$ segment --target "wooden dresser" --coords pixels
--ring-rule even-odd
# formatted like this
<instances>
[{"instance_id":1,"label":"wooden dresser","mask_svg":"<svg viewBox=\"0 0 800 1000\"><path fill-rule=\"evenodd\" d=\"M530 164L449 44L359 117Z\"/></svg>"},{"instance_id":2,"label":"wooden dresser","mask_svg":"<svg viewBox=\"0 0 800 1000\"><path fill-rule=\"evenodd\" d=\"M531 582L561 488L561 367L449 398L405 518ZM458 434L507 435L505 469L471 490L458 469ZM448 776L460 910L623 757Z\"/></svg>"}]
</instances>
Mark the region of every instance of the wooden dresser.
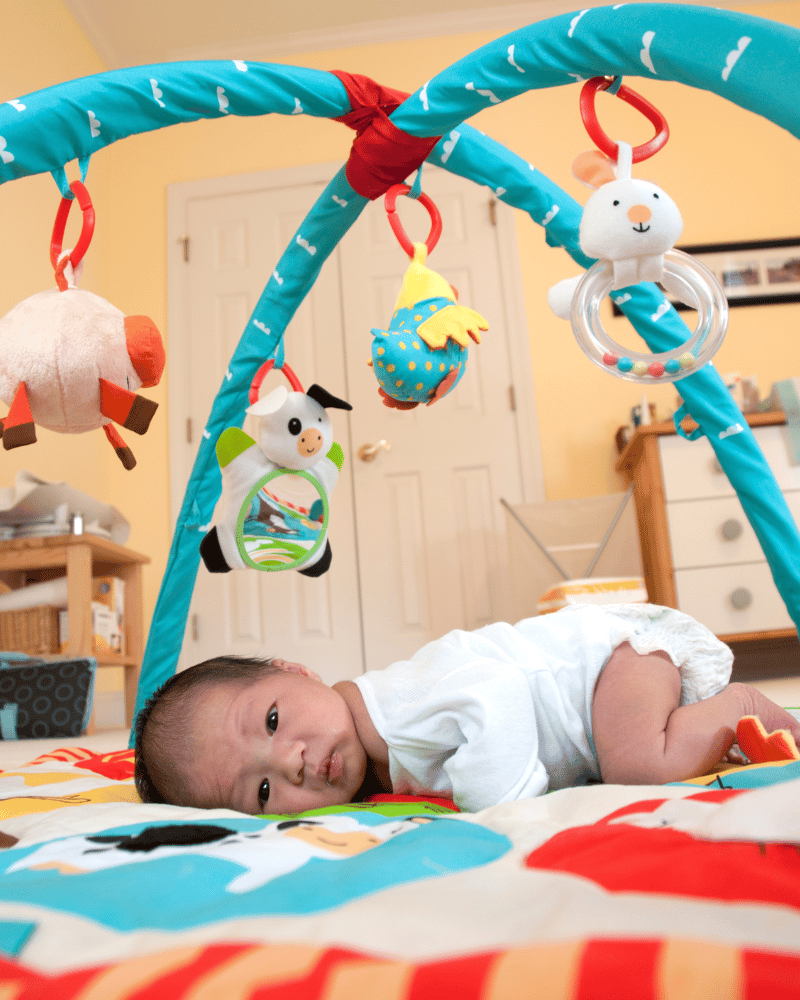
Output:
<instances>
[{"instance_id":1,"label":"wooden dresser","mask_svg":"<svg viewBox=\"0 0 800 1000\"><path fill-rule=\"evenodd\" d=\"M796 637L796 629L773 582L767 561L735 492L706 438L690 442L678 435L671 420L638 428L623 450L616 467L628 483L634 483L634 495L647 591L651 603L676 607L698 619L727 642L758 641ZM748 421L796 521L800 524L800 464L794 464L783 412L748 415Z\"/></svg>"}]
</instances>

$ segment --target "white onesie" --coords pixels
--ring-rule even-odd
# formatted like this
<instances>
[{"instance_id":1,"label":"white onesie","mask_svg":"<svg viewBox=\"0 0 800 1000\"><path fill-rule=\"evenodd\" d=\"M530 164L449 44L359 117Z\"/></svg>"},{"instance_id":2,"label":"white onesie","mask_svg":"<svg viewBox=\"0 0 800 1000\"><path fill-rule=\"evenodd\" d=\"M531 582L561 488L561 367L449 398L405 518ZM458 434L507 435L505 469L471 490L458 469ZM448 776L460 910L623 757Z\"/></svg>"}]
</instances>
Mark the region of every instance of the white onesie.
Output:
<instances>
[{"instance_id":1,"label":"white onesie","mask_svg":"<svg viewBox=\"0 0 800 1000\"><path fill-rule=\"evenodd\" d=\"M731 651L704 626L677 610L646 604L598 606L586 604L511 624L497 623L472 632L456 630L420 649L412 658L355 678L375 728L388 745L390 774L394 793L430 793L451 797L460 808L470 811L601 778L592 739L591 710L594 690L599 674L615 648L627 639L641 655L664 649L682 672L682 705L702 700L724 689L730 677L733 658Z\"/></svg>"}]
</instances>

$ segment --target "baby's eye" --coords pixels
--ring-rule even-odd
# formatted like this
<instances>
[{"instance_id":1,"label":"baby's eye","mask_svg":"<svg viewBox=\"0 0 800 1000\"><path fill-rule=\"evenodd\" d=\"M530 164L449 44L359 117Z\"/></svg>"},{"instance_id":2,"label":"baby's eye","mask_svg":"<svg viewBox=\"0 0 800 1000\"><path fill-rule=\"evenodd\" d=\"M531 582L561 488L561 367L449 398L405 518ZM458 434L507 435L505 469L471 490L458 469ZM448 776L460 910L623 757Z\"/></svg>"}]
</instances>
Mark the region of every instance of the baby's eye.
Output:
<instances>
[{"instance_id":1,"label":"baby's eye","mask_svg":"<svg viewBox=\"0 0 800 1000\"><path fill-rule=\"evenodd\" d=\"M259 787L258 794L259 801L263 804L269 801L270 787L269 782L266 778Z\"/></svg>"},{"instance_id":2,"label":"baby's eye","mask_svg":"<svg viewBox=\"0 0 800 1000\"><path fill-rule=\"evenodd\" d=\"M274 707L270 709L266 718L266 725L269 732L273 733L277 730L278 724L278 710Z\"/></svg>"}]
</instances>

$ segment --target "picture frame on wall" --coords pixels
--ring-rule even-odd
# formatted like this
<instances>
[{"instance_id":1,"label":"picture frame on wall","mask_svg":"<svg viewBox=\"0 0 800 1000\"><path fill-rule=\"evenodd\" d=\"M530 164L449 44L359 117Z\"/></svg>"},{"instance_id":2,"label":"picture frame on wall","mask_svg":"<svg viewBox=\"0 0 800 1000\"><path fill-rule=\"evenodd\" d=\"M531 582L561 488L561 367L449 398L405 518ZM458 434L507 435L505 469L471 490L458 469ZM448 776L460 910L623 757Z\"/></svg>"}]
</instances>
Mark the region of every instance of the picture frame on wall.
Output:
<instances>
[{"instance_id":1,"label":"picture frame on wall","mask_svg":"<svg viewBox=\"0 0 800 1000\"><path fill-rule=\"evenodd\" d=\"M720 282L730 307L800 302L800 236L787 238L723 243L684 245L676 248L697 258L711 270ZM690 308L665 293L678 311ZM622 316L621 310L614 303L613 312L615 316Z\"/></svg>"}]
</instances>

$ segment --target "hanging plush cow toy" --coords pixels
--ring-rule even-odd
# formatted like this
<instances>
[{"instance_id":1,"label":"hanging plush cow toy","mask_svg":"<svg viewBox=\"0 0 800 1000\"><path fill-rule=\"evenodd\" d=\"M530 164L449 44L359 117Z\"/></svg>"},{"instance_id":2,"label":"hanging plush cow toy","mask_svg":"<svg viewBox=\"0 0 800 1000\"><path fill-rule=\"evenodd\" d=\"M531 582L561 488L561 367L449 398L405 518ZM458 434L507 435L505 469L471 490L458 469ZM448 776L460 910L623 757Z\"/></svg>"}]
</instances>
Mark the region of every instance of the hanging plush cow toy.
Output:
<instances>
[{"instance_id":1,"label":"hanging plush cow toy","mask_svg":"<svg viewBox=\"0 0 800 1000\"><path fill-rule=\"evenodd\" d=\"M258 443L237 426L225 429L217 442L216 451L223 478L224 508L223 519L206 534L199 549L209 572L221 572L248 567L266 570L296 569L307 576L321 576L331 564L331 545L327 539L328 499L337 481L343 462L343 450L333 439L332 425L325 408L353 409L348 403L315 384L305 393L280 386L249 407L247 412L259 417ZM311 503L292 499L292 493L281 489L281 477L293 472L289 485L295 487L301 478L311 485Z\"/></svg>"}]
</instances>

